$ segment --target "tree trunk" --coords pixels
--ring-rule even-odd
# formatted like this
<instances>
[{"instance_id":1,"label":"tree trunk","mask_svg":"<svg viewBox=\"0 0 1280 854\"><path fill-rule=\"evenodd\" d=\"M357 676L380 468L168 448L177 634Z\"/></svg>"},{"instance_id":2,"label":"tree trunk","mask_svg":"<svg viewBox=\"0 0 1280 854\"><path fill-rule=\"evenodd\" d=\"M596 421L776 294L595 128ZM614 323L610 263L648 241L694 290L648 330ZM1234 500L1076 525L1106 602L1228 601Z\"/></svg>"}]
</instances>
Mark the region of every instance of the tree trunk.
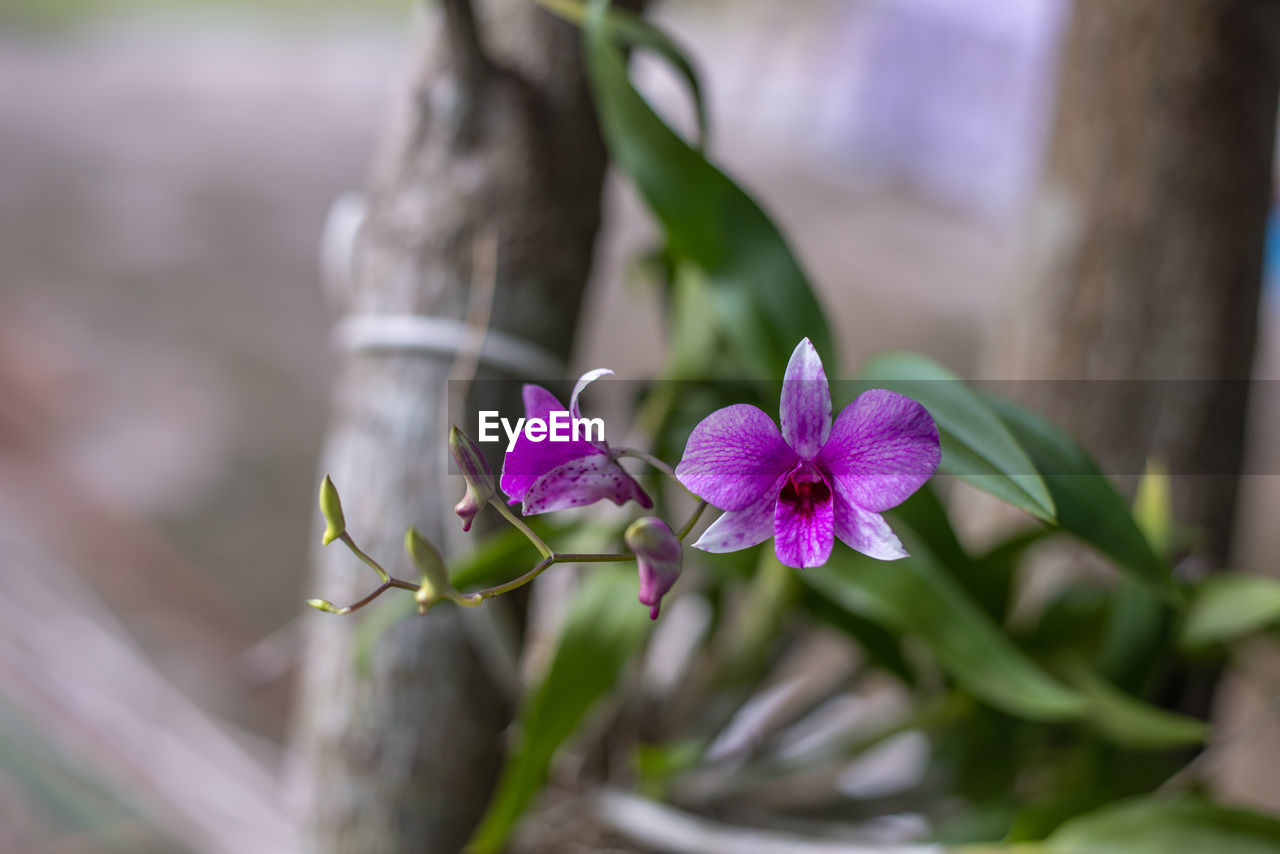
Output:
<instances>
[{"instance_id":1,"label":"tree trunk","mask_svg":"<svg viewBox=\"0 0 1280 854\"><path fill-rule=\"evenodd\" d=\"M1004 325L998 366L1005 377L1086 381L1023 384L1025 395L1098 455L1109 474L1133 475L1150 455L1165 459L1174 477L1175 500L1180 519L1204 530L1203 552L1216 567L1228 558L1242 455L1247 389L1254 353L1278 91L1275 37L1280 20L1280 4L1263 0L1078 0L1064 46L1057 115L1041 197L1033 222L1029 269L1024 270L1014 314ZM1208 696L1175 704L1203 713Z\"/></svg>"},{"instance_id":2,"label":"tree trunk","mask_svg":"<svg viewBox=\"0 0 1280 854\"><path fill-rule=\"evenodd\" d=\"M1133 474L1150 453L1164 457L1174 474L1213 475L1180 482L1179 507L1185 519L1206 528L1208 555L1225 559L1233 520L1246 403L1243 382L1252 372L1278 88L1273 40L1280 10L1267 0L1078 0L1064 47L1057 116L1032 241L1032 260L1013 319L1005 325L1003 361L1006 377L1087 381L1035 384L1036 400L1120 474ZM1090 381L1135 380L1116 387Z\"/></svg>"},{"instance_id":3,"label":"tree trunk","mask_svg":"<svg viewBox=\"0 0 1280 854\"><path fill-rule=\"evenodd\" d=\"M461 319L467 306L475 241L488 234L497 236L497 269L490 325L565 358L571 346L598 224L605 155L580 64L576 31L525 0L495 3L478 27L465 0L432 3L417 67L406 81L373 174L365 218L354 244L352 283L338 297L341 314L408 314ZM502 753L508 701L483 666L457 609L445 604L424 617L398 622L377 644L366 672L357 664L355 650L361 616L312 618L298 718L298 768L311 851L320 854L379 854L458 851L486 807ZM401 577L415 577L401 546L406 527L413 525L440 544L464 484L448 474L445 403L451 356L390 350L349 353L341 369L322 470L331 474L343 498L349 530L361 546ZM370 572L336 544L314 555L313 591L336 601L352 601L376 583ZM519 383L483 384L489 408L519 409Z\"/></svg>"}]
</instances>

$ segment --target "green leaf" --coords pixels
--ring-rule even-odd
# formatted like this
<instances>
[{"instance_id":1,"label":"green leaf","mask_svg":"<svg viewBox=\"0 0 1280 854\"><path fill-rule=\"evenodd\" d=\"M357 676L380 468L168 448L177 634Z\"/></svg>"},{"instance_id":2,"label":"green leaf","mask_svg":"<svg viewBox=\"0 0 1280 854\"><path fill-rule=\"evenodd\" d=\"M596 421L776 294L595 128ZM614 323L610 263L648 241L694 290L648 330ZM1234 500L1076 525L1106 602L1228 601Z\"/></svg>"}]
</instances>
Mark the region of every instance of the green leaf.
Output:
<instances>
[{"instance_id":1,"label":"green leaf","mask_svg":"<svg viewBox=\"0 0 1280 854\"><path fill-rule=\"evenodd\" d=\"M704 99L696 69L683 50L671 37L639 16L624 9L608 8L604 23L608 36L627 46L652 50L668 62L687 84L693 101L699 130L697 148L703 150L709 133L709 123ZM589 6L579 0L536 0L540 5L563 19L575 24L583 25Z\"/></svg>"},{"instance_id":2,"label":"green leaf","mask_svg":"<svg viewBox=\"0 0 1280 854\"><path fill-rule=\"evenodd\" d=\"M1093 726L1111 741L1132 750L1164 750L1204 743L1210 730L1206 723L1147 704L1117 689L1099 677L1082 661L1072 660L1064 663L1063 669L1070 683L1079 689L1086 697L1090 708L1089 719Z\"/></svg>"},{"instance_id":3,"label":"green leaf","mask_svg":"<svg viewBox=\"0 0 1280 854\"><path fill-rule=\"evenodd\" d=\"M1195 854L1280 854L1280 821L1249 811L1220 807L1196 798L1176 798L1143 797L1118 804L1067 822L1042 845L1032 846L1027 850L1052 854Z\"/></svg>"},{"instance_id":4,"label":"green leaf","mask_svg":"<svg viewBox=\"0 0 1280 854\"><path fill-rule=\"evenodd\" d=\"M687 318L726 338L740 367L752 368L761 376L776 376L801 338L809 337L828 364L837 364L834 344L824 315L803 271L773 222L747 193L666 125L631 84L617 34L608 26L607 3L593 2L584 17L584 61L597 108L602 133L614 163L632 180L664 229L672 257L695 264L705 274L713 311L711 317Z\"/></svg>"},{"instance_id":5,"label":"green leaf","mask_svg":"<svg viewBox=\"0 0 1280 854\"><path fill-rule=\"evenodd\" d=\"M1096 654L1096 667L1108 678L1131 693L1143 694L1159 676L1163 663L1167 660L1173 611L1149 586L1127 576L1115 588L1109 598L1108 613Z\"/></svg>"},{"instance_id":6,"label":"green leaf","mask_svg":"<svg viewBox=\"0 0 1280 854\"><path fill-rule=\"evenodd\" d=\"M893 519L907 525L926 545L939 562L954 571L958 567L968 568L974 562L959 540L942 501L931 483L927 483L892 511Z\"/></svg>"},{"instance_id":7,"label":"green leaf","mask_svg":"<svg viewBox=\"0 0 1280 854\"><path fill-rule=\"evenodd\" d=\"M1027 719L1054 722L1082 721L1113 742L1131 749L1148 750L1197 743L1204 739L1204 724L1150 706L1117 690L1079 664L1068 667L1072 685L1061 683L1023 653L936 562L921 542L908 542L913 556L900 561L882 562L842 548L822 567L808 568L798 575L828 599L857 615L921 639L942 668L966 690L1002 711Z\"/></svg>"},{"instance_id":8,"label":"green leaf","mask_svg":"<svg viewBox=\"0 0 1280 854\"><path fill-rule=\"evenodd\" d=\"M543 785L556 749L573 734L596 701L612 689L623 669L644 640L650 623L647 610L636 603L635 570L603 565L593 568L576 592L546 674L530 694L520 715L518 744L506 763L493 800L467 850L476 854L498 854L514 826Z\"/></svg>"},{"instance_id":9,"label":"green leaf","mask_svg":"<svg viewBox=\"0 0 1280 854\"><path fill-rule=\"evenodd\" d=\"M973 590L975 597L998 622L1003 622L1007 615L1013 592L1016 570L1027 551L1053 533L1053 529L1037 527L1032 529L1020 531L995 544L985 553L973 559L973 565L966 586Z\"/></svg>"},{"instance_id":10,"label":"green leaf","mask_svg":"<svg viewBox=\"0 0 1280 854\"><path fill-rule=\"evenodd\" d=\"M1169 567L1154 551L1125 500L1081 447L1048 421L1008 402L991 399L989 403L1041 473L1055 503L1060 527L1094 547L1136 578L1170 600L1177 600L1177 594Z\"/></svg>"},{"instance_id":11,"label":"green leaf","mask_svg":"<svg viewBox=\"0 0 1280 854\"><path fill-rule=\"evenodd\" d=\"M1004 621L1013 584L1013 572L1017 562L1027 547L1043 538L1048 530L1040 526L1014 535L979 558L972 557L960 542L947 514L946 509L932 484L927 484L891 512L891 520L905 525L924 542L936 559L998 624Z\"/></svg>"},{"instance_id":12,"label":"green leaf","mask_svg":"<svg viewBox=\"0 0 1280 854\"><path fill-rule=\"evenodd\" d=\"M888 353L873 358L864 365L859 378L870 385L887 388L909 396L925 406L938 425L942 448L940 471L954 475L995 496L1046 521L1055 520L1055 503L1028 455L984 401L952 373L926 357L910 353Z\"/></svg>"},{"instance_id":13,"label":"green leaf","mask_svg":"<svg viewBox=\"0 0 1280 854\"><path fill-rule=\"evenodd\" d=\"M1042 670L1005 637L993 621L934 562L920 543L911 543L912 557L894 562L877 561L841 547L825 566L806 569L798 575L833 601L856 614L922 640L944 670L968 691L1001 710L1024 718L1046 721L1066 721L1082 715L1086 699Z\"/></svg>"},{"instance_id":14,"label":"green leaf","mask_svg":"<svg viewBox=\"0 0 1280 854\"><path fill-rule=\"evenodd\" d=\"M1280 622L1280 580L1256 575L1227 574L1211 578L1200 585L1194 592L1179 638L1183 648L1194 649L1232 641Z\"/></svg>"}]
</instances>

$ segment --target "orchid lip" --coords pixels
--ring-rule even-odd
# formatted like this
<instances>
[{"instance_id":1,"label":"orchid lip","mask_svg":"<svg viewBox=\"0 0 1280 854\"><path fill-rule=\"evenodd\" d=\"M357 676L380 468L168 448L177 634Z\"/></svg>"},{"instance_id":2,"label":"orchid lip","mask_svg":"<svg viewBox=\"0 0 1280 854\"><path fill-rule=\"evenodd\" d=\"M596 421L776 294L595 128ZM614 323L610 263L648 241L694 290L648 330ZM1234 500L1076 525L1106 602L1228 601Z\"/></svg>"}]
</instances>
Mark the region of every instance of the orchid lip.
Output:
<instances>
[{"instance_id":1,"label":"orchid lip","mask_svg":"<svg viewBox=\"0 0 1280 854\"><path fill-rule=\"evenodd\" d=\"M825 505L832 500L832 491L825 477L816 467L802 462L786 478L779 493L779 501L794 507L802 513L807 514L812 512L815 506Z\"/></svg>"}]
</instances>

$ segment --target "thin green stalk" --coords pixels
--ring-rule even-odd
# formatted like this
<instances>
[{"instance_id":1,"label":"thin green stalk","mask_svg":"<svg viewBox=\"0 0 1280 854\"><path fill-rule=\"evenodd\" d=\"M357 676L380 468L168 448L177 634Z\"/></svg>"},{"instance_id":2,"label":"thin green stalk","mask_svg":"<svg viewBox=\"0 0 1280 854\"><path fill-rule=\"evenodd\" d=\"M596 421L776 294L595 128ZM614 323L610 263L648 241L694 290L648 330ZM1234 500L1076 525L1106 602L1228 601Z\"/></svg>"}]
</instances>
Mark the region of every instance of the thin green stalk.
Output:
<instances>
[{"instance_id":1,"label":"thin green stalk","mask_svg":"<svg viewBox=\"0 0 1280 854\"><path fill-rule=\"evenodd\" d=\"M514 590L529 583L552 566L561 563L588 563L623 562L635 559L633 555L620 553L589 554L579 553L560 553L546 556L530 570L522 575L507 582L464 595L470 598L479 597L480 600L485 600Z\"/></svg>"},{"instance_id":2,"label":"thin green stalk","mask_svg":"<svg viewBox=\"0 0 1280 854\"><path fill-rule=\"evenodd\" d=\"M553 550L532 528L515 514L511 510L500 498L495 497L490 499L490 504L497 509L508 522L522 532L535 546L544 557L549 559L553 554Z\"/></svg>"},{"instance_id":3,"label":"thin green stalk","mask_svg":"<svg viewBox=\"0 0 1280 854\"><path fill-rule=\"evenodd\" d=\"M385 586L389 584L391 580L390 574L379 564L371 557L358 547L354 541L348 533L344 531L339 538L359 559L375 571Z\"/></svg>"},{"instance_id":4,"label":"thin green stalk","mask_svg":"<svg viewBox=\"0 0 1280 854\"><path fill-rule=\"evenodd\" d=\"M680 529L677 533L677 538L682 541L686 538L697 523L708 505L705 500L700 499L690 517Z\"/></svg>"},{"instance_id":5,"label":"thin green stalk","mask_svg":"<svg viewBox=\"0 0 1280 854\"><path fill-rule=\"evenodd\" d=\"M663 473L672 479L676 481L676 474L674 470L668 463L653 455L637 449L627 448L615 449L615 455L618 457L628 457L641 460Z\"/></svg>"}]
</instances>

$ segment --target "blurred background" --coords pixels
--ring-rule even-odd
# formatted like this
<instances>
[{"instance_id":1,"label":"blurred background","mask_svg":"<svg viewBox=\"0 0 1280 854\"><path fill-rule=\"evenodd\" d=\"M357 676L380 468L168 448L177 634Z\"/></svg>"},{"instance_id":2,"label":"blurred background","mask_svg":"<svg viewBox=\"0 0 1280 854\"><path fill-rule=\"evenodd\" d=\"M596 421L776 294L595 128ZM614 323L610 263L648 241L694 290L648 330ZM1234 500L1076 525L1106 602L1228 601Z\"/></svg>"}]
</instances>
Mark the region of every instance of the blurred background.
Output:
<instances>
[{"instance_id":1,"label":"blurred background","mask_svg":"<svg viewBox=\"0 0 1280 854\"><path fill-rule=\"evenodd\" d=\"M390 100L409 55L407 2L338 0L205 3L195 0L9 0L0 10L0 812L0 852L283 851L259 832L286 825L279 776L298 646L305 583L318 460L335 362L320 281L320 238L333 200L362 186ZM848 373L870 352L889 347L924 351L967 378L1001 378L985 357L990 326L1019 270L1019 234L1045 150L1067 0L811 0L804 3L676 1L655 10L699 62L711 110L714 156L771 208L827 304ZM574 360L640 379L656 371L662 354L660 310L651 290L636 282L633 259L656 235L628 186L609 181L605 228ZM1280 808L1280 735L1272 715L1227 746L1219 790L1230 799ZM1273 574L1280 565L1280 477L1245 477L1234 565ZM1272 273L1264 300L1256 377L1280 380L1280 272ZM1272 411L1254 406L1246 472L1280 471ZM678 122L691 118L674 77L642 59L637 75L645 91ZM1264 700L1247 686L1234 687L1217 713L1221 721L1255 721Z\"/></svg>"}]
</instances>

